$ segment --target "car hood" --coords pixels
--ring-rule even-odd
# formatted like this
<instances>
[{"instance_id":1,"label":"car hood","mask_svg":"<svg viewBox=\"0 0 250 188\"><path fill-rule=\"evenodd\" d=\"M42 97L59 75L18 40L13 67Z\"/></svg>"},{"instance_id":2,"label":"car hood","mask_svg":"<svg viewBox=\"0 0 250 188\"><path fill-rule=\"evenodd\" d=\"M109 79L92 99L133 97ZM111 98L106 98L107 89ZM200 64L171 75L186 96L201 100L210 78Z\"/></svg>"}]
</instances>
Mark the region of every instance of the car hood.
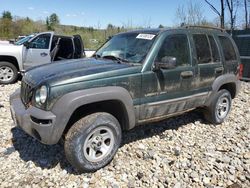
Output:
<instances>
[{"instance_id":1,"label":"car hood","mask_svg":"<svg viewBox=\"0 0 250 188\"><path fill-rule=\"evenodd\" d=\"M0 51L16 51L22 49L22 45L16 45L8 43L0 43Z\"/></svg>"},{"instance_id":2,"label":"car hood","mask_svg":"<svg viewBox=\"0 0 250 188\"><path fill-rule=\"evenodd\" d=\"M104 78L110 76L110 74L106 74L106 72L111 72L116 70L127 68L133 66L127 63L120 64L115 61L111 60L102 59L88 58L84 58L86 59L68 60L62 61L35 67L31 68L32 69L27 70L23 79L32 84L33 85L39 85L40 83L48 81L51 85L63 84L82 81L86 80L97 79L96 75L100 76L97 78ZM92 76L95 75L95 77Z\"/></svg>"},{"instance_id":3,"label":"car hood","mask_svg":"<svg viewBox=\"0 0 250 188\"><path fill-rule=\"evenodd\" d=\"M3 42L1 43L0 41L0 46L13 46L14 44L9 43L5 42L7 43Z\"/></svg>"}]
</instances>

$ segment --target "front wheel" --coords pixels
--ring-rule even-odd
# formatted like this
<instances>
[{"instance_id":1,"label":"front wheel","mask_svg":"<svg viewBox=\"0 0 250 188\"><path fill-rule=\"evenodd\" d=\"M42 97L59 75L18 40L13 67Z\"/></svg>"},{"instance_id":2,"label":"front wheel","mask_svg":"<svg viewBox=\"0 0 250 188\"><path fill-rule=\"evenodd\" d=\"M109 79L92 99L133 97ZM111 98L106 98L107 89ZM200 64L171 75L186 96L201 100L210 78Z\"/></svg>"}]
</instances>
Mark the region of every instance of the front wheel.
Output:
<instances>
[{"instance_id":1,"label":"front wheel","mask_svg":"<svg viewBox=\"0 0 250 188\"><path fill-rule=\"evenodd\" d=\"M223 90L217 91L219 92L215 95L214 100L205 112L205 119L214 124L219 124L223 122L226 118L229 112L230 112L232 99L231 100L231 95L229 91L225 89L221 89Z\"/></svg>"},{"instance_id":2,"label":"front wheel","mask_svg":"<svg viewBox=\"0 0 250 188\"><path fill-rule=\"evenodd\" d=\"M110 114L106 113L94 113L83 118L78 121L71 127L66 136L65 141L65 151L66 157L71 164L77 169L81 172L92 172L97 170L107 165L111 161L118 149L120 145L121 141L121 130L120 125L118 121L115 117Z\"/></svg>"},{"instance_id":3,"label":"front wheel","mask_svg":"<svg viewBox=\"0 0 250 188\"><path fill-rule=\"evenodd\" d=\"M0 61L0 84L10 84L16 82L16 81L18 77L18 72L16 66L9 62L2 61L1 63Z\"/></svg>"}]
</instances>

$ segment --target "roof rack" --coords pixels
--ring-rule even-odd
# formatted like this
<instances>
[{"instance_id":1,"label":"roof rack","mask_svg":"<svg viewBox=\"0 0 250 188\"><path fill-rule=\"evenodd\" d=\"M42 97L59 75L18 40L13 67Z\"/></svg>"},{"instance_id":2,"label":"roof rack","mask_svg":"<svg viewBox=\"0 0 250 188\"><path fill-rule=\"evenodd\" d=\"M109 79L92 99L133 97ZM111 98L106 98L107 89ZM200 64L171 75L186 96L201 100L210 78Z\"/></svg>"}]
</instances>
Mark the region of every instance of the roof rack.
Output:
<instances>
[{"instance_id":1,"label":"roof rack","mask_svg":"<svg viewBox=\"0 0 250 188\"><path fill-rule=\"evenodd\" d=\"M222 32L226 32L226 30L218 27L209 26L201 25L202 26L196 25L185 25L181 27L190 28L198 28L211 29L218 30Z\"/></svg>"}]
</instances>

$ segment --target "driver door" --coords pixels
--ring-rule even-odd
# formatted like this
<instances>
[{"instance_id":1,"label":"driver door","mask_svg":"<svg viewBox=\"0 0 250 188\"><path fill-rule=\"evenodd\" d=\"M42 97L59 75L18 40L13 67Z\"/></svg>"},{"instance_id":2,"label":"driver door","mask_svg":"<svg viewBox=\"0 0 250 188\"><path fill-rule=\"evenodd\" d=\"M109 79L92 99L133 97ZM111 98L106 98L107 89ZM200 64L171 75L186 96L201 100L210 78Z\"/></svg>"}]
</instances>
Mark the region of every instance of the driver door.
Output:
<instances>
[{"instance_id":1,"label":"driver door","mask_svg":"<svg viewBox=\"0 0 250 188\"><path fill-rule=\"evenodd\" d=\"M140 111L140 120L153 120L162 118L167 115L176 113L184 111L193 107L196 99L192 96L195 92L195 86L196 72L191 62L191 52L188 37L185 33L179 33L167 35L163 42L161 47L154 61L154 65L161 63L167 63L166 59L176 59L175 65L169 65L168 68L155 68L155 70L151 70L144 73L142 77L142 103Z\"/></svg>"},{"instance_id":2,"label":"driver door","mask_svg":"<svg viewBox=\"0 0 250 188\"><path fill-rule=\"evenodd\" d=\"M52 62L51 61L50 50L52 33L45 33L39 35L30 41L23 49L23 60L24 68L25 70L31 67L40 65L48 63Z\"/></svg>"}]
</instances>

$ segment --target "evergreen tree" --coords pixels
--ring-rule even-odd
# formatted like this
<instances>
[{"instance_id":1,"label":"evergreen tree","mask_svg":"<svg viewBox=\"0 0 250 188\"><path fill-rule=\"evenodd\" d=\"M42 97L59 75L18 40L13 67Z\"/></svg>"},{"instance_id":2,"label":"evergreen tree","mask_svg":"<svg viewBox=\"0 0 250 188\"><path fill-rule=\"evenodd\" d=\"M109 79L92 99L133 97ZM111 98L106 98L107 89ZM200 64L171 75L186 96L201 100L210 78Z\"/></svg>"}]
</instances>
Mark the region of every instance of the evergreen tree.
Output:
<instances>
[{"instance_id":1,"label":"evergreen tree","mask_svg":"<svg viewBox=\"0 0 250 188\"><path fill-rule=\"evenodd\" d=\"M2 14L2 18L5 19L7 19L12 20L13 18L11 12L7 11L4 11Z\"/></svg>"}]
</instances>

